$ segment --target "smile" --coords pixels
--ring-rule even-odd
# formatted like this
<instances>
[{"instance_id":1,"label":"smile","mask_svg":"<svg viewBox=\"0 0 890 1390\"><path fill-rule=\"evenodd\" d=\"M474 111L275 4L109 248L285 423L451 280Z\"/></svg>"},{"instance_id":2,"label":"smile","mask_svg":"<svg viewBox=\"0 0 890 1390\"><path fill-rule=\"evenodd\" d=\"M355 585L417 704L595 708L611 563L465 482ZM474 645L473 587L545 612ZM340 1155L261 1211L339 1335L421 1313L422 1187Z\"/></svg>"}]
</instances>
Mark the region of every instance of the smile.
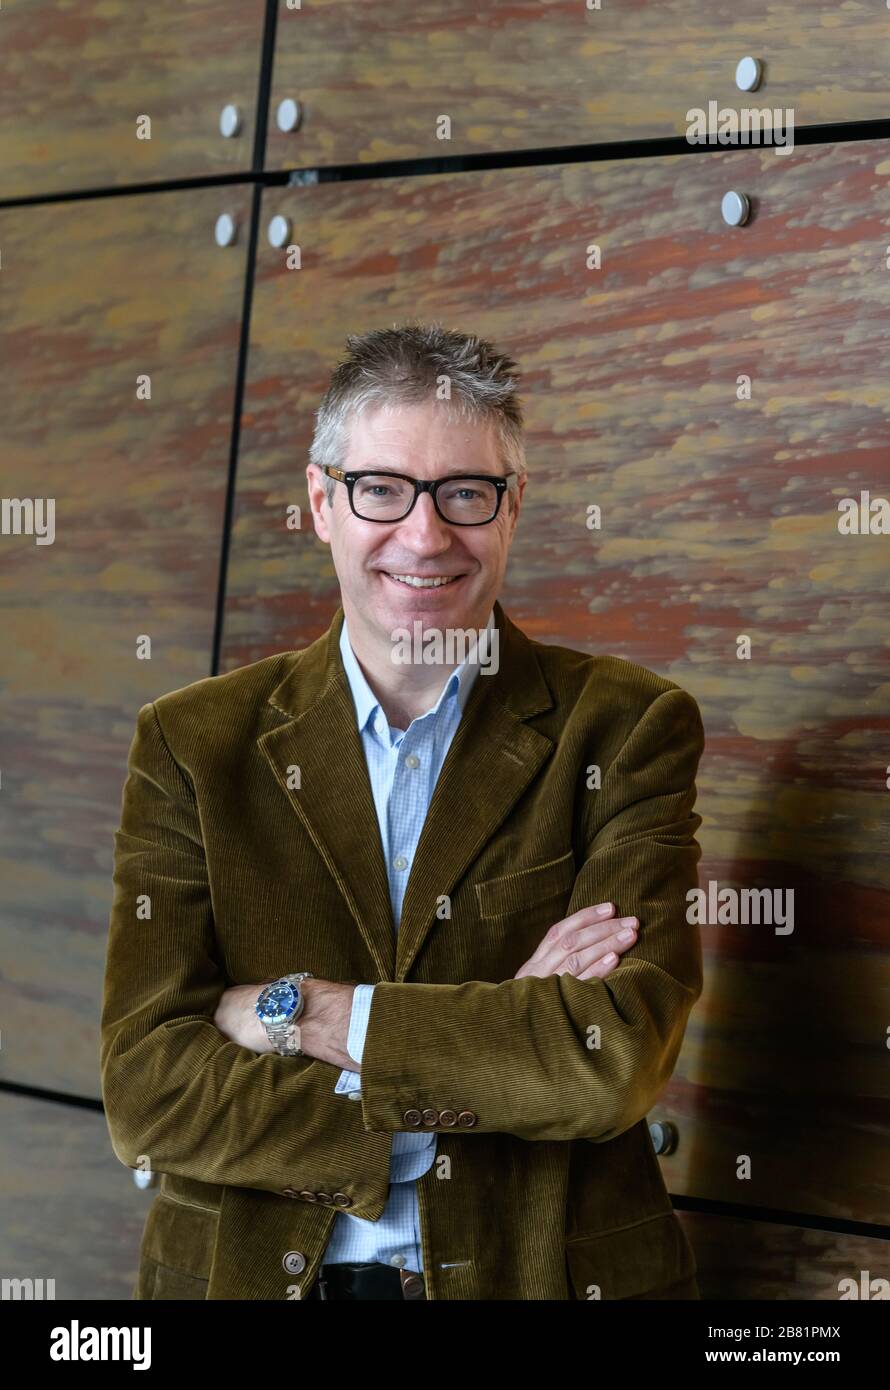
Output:
<instances>
[{"instance_id":1,"label":"smile","mask_svg":"<svg viewBox=\"0 0 890 1390\"><path fill-rule=\"evenodd\" d=\"M421 578L409 575L399 575L384 571L385 576L394 582L412 587L428 589L444 587L454 583L463 577L462 575Z\"/></svg>"}]
</instances>

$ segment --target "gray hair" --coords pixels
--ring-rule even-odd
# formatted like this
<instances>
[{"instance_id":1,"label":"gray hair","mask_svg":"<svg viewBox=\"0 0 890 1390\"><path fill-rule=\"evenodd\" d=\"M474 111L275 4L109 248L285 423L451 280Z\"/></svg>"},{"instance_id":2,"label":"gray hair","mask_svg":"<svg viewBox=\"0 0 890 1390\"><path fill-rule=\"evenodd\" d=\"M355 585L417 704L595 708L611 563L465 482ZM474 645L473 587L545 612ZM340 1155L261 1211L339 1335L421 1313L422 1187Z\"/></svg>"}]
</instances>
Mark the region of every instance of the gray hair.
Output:
<instances>
[{"instance_id":1,"label":"gray hair","mask_svg":"<svg viewBox=\"0 0 890 1390\"><path fill-rule=\"evenodd\" d=\"M495 431L499 457L505 471L515 470L522 479L527 473L523 435L522 407L517 391L518 368L511 358L480 337L448 330L435 323L402 325L346 337L348 355L335 367L327 390L316 413L316 426L308 457L315 466L342 466L350 426L366 408L420 404L437 398L445 378L450 393L441 400L449 422L471 421L491 424ZM324 475L327 503L332 506L336 481Z\"/></svg>"}]
</instances>

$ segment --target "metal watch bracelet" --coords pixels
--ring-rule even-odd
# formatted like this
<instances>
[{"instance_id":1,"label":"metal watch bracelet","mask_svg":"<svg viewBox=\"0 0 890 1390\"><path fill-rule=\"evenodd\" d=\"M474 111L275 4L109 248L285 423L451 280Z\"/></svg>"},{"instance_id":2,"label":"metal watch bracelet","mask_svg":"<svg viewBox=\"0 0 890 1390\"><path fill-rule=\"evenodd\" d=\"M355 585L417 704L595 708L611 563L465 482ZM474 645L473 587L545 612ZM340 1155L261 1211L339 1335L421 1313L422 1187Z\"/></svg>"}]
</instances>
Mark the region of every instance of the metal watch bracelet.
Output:
<instances>
[{"instance_id":1,"label":"metal watch bracelet","mask_svg":"<svg viewBox=\"0 0 890 1390\"><path fill-rule=\"evenodd\" d=\"M305 1009L305 997L301 991L299 1011L284 1023L266 1026L267 1036L281 1056L301 1056L305 1055L296 1043L298 1021ZM312 972L305 971L292 973L279 977L294 985L308 978L315 978Z\"/></svg>"}]
</instances>

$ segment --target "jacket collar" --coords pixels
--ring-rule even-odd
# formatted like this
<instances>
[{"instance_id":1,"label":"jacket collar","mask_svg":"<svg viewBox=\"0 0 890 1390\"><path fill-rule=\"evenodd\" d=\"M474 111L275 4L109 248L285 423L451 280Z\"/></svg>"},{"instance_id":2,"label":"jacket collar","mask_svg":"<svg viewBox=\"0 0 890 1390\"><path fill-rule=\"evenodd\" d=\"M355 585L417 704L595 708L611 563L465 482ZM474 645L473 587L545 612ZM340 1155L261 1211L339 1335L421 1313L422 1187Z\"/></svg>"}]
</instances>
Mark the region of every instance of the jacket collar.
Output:
<instances>
[{"instance_id":1,"label":"jacket collar","mask_svg":"<svg viewBox=\"0 0 890 1390\"><path fill-rule=\"evenodd\" d=\"M342 621L338 646L353 696L359 732L363 731L372 715L376 718L380 706L376 696L370 687L352 648L348 632L348 623L345 617ZM468 655L464 662L451 673L441 689L440 695L429 713L438 712L444 702L454 694L461 712L465 709L470 690L481 669L481 659L477 654L475 660ZM492 609L486 624L487 629L494 627L494 610Z\"/></svg>"},{"instance_id":2,"label":"jacket collar","mask_svg":"<svg viewBox=\"0 0 890 1390\"><path fill-rule=\"evenodd\" d=\"M405 980L430 930L435 924L439 896L452 893L485 844L491 839L553 749L552 740L523 722L554 704L531 642L495 601L492 624L498 629L498 670L493 676L480 671L472 683L466 706L440 772L408 878L397 940L373 796L356 718L356 710L339 646L344 613L339 605L328 630L306 648L292 654L286 674L267 699L286 721L258 738L257 745L269 763L285 796L307 831L338 886L383 980ZM292 786L294 766L299 768L299 789Z\"/></svg>"}]
</instances>

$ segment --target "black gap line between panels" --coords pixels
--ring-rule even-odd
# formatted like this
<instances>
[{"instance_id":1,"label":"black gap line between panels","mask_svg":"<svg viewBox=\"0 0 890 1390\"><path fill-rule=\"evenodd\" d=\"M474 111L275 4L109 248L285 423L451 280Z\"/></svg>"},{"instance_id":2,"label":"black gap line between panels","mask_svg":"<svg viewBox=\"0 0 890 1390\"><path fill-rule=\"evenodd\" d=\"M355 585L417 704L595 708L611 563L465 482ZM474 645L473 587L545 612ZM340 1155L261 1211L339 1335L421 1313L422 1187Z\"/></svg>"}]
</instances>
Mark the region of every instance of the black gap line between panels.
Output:
<instances>
[{"instance_id":1,"label":"black gap line between panels","mask_svg":"<svg viewBox=\"0 0 890 1390\"><path fill-rule=\"evenodd\" d=\"M669 1194L675 1210L696 1214L740 1220L750 1223L775 1224L890 1241L890 1227L867 1222L774 1208L769 1208L680 1194ZM0 1094L16 1095L105 1114L101 1099L81 1097L42 1088L0 1080Z\"/></svg>"},{"instance_id":2,"label":"black gap line between panels","mask_svg":"<svg viewBox=\"0 0 890 1390\"><path fill-rule=\"evenodd\" d=\"M884 1240L890 1240L890 1226L842 1218L834 1218L818 1214L763 1207L680 1194L669 1194L676 1210L705 1215L769 1224L777 1224Z\"/></svg>"},{"instance_id":3,"label":"black gap line between panels","mask_svg":"<svg viewBox=\"0 0 890 1390\"><path fill-rule=\"evenodd\" d=\"M247 260L240 324L239 344L234 387L233 412L229 443L229 461L224 514L221 540L210 675L218 675L224 623L228 563L230 551L232 522L235 500L237 467L239 454L241 420L243 411L252 304L257 256L256 251L259 229L262 189L257 185L253 190Z\"/></svg>"},{"instance_id":4,"label":"black gap line between panels","mask_svg":"<svg viewBox=\"0 0 890 1390\"><path fill-rule=\"evenodd\" d=\"M266 7L256 109L257 114L252 167L255 173L262 173L271 93L277 20L278 0L266 0Z\"/></svg>"},{"instance_id":5,"label":"black gap line between panels","mask_svg":"<svg viewBox=\"0 0 890 1390\"><path fill-rule=\"evenodd\" d=\"M676 155L701 156L774 149L770 144L729 146L691 145L682 136L643 140L562 146L527 150L445 156L317 167L294 165L290 170L246 170L225 175L201 176L115 186L89 188L10 199L0 198L0 210L12 208L169 192L250 183L268 187L369 179L405 177L577 163L594 163L625 159L667 157ZM835 123L794 129L795 146L890 140L890 119L880 121ZM265 123L265 113L259 113L258 122Z\"/></svg>"}]
</instances>

